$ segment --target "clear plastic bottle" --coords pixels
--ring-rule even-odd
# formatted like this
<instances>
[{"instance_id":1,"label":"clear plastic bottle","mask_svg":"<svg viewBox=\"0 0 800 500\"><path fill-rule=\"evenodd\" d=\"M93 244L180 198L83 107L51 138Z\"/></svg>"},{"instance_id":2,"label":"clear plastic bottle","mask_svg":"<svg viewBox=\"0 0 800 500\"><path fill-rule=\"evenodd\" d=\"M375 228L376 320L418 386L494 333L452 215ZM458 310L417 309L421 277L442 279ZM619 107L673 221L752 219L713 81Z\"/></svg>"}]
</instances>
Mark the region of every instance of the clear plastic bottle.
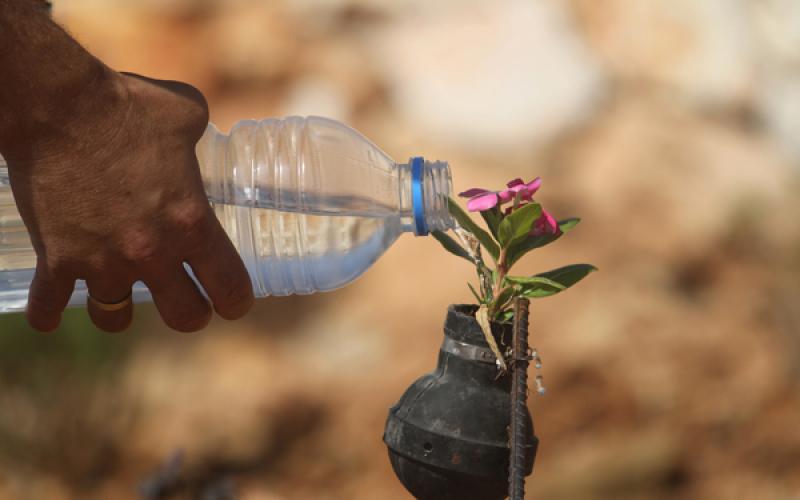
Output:
<instances>
[{"instance_id":1,"label":"clear plastic bottle","mask_svg":"<svg viewBox=\"0 0 800 500\"><path fill-rule=\"evenodd\" d=\"M403 232L419 235L452 227L454 223L448 213L446 199L452 189L449 168L445 162L430 162L418 157L399 165L362 135L341 123L321 117L289 117L284 119L238 122L228 135L221 134L211 123L196 149L207 194L218 218L236 246L249 272L256 296L305 294L336 289L352 281L368 269ZM36 260L28 235L17 210L9 184L6 165L0 157L0 312L24 310ZM85 284L78 281L70 305L82 305L86 299ZM134 285L134 300L150 301L149 292L141 282Z\"/></svg>"}]
</instances>

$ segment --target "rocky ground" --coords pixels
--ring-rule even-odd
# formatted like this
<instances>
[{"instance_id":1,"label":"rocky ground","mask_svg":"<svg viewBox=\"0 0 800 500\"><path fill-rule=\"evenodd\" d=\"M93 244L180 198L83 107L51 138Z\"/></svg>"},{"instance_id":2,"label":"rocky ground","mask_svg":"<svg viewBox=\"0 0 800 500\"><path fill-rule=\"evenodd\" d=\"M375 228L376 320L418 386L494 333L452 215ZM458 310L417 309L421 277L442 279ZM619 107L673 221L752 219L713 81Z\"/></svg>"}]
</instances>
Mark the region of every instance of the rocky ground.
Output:
<instances>
[{"instance_id":1,"label":"rocky ground","mask_svg":"<svg viewBox=\"0 0 800 500\"><path fill-rule=\"evenodd\" d=\"M541 447L529 499L722 499L787 500L800 498L800 232L796 223L800 142L800 6L791 0L622 0L464 1L314 0L261 2L76 0L56 2L56 17L91 50L117 69L189 81L207 93L213 121L224 130L240 119L295 114L331 115L356 127L398 160L420 153L450 161L456 189L499 186L511 177L544 177L539 200L558 217L581 215L584 223L566 237L527 260L522 267L532 272L572 262L592 262L601 269L570 293L532 304L532 340L542 352L548 395L531 399ZM138 493L173 488L175 498L400 500L409 498L391 471L381 436L387 410L415 378L433 368L447 304L469 301L470 267L446 255L433 240L404 236L364 277L345 289L322 295L261 300L248 319L234 324L218 321L200 335L177 335L160 326L152 306L140 306L134 330L121 336L104 336L88 327L83 311L72 312L59 334L44 338L29 334L18 317L3 317L0 332L0 499L135 498Z\"/></svg>"}]
</instances>

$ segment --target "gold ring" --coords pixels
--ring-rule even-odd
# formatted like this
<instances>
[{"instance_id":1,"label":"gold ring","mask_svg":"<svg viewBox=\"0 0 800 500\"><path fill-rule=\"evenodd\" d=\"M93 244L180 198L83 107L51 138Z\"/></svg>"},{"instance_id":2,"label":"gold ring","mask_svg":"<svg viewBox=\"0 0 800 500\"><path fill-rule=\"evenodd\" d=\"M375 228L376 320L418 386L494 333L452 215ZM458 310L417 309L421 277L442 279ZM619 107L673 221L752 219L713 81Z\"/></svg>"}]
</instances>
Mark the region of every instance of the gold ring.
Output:
<instances>
[{"instance_id":1,"label":"gold ring","mask_svg":"<svg viewBox=\"0 0 800 500\"><path fill-rule=\"evenodd\" d=\"M119 302L111 303L102 302L96 299L89 294L88 295L88 301L95 307L100 310L108 312L112 312L119 311L127 307L132 304L132 292L129 292L127 296Z\"/></svg>"}]
</instances>

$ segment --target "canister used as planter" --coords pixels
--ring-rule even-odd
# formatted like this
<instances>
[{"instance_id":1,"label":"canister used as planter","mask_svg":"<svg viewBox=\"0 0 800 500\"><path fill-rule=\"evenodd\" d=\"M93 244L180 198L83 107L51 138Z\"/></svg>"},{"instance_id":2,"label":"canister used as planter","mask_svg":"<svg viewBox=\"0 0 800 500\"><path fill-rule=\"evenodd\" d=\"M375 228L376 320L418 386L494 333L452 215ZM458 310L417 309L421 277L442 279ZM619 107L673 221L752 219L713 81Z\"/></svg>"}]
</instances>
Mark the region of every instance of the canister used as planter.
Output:
<instances>
[{"instance_id":1,"label":"canister used as planter","mask_svg":"<svg viewBox=\"0 0 800 500\"><path fill-rule=\"evenodd\" d=\"M396 405L390 409L384 435L393 469L406 489L419 500L502 500L508 491L510 401L511 380L509 376L497 377L496 360L475 317L476 306L450 305L444 327L444 340L440 349L436 370L420 378L409 387ZM527 413L526 466L527 474L531 474L538 444L529 411ZM512 324L493 324L491 329L502 351L511 344Z\"/></svg>"}]
</instances>

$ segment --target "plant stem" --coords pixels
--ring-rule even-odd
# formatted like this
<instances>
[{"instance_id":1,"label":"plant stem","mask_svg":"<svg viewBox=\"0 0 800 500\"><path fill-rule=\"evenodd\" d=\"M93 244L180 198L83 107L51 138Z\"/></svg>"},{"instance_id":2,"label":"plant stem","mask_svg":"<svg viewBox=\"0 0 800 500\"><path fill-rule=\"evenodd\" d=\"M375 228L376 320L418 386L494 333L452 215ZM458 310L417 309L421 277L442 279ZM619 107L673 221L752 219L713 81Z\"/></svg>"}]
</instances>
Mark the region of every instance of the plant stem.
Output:
<instances>
[{"instance_id":1,"label":"plant stem","mask_svg":"<svg viewBox=\"0 0 800 500\"><path fill-rule=\"evenodd\" d=\"M498 304L498 300L505 289L502 285L507 274L508 270L506 266L507 252L507 248L502 248L499 255L497 265L497 271L496 280L494 284L493 291L492 301L489 308L489 313L490 319L493 319L498 309L503 304Z\"/></svg>"}]
</instances>

